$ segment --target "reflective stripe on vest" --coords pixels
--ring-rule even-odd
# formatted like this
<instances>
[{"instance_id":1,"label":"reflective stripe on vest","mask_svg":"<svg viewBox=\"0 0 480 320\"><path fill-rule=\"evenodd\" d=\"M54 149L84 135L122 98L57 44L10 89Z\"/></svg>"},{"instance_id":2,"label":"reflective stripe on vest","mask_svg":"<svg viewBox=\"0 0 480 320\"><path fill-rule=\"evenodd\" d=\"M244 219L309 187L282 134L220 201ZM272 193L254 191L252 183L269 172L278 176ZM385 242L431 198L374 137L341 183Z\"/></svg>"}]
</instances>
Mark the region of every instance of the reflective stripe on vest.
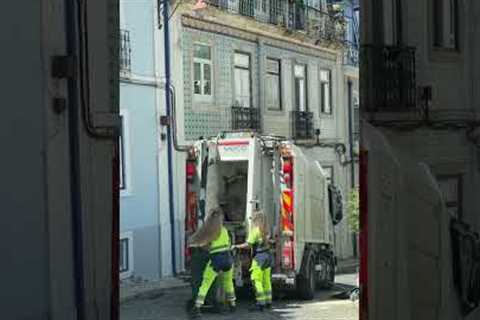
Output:
<instances>
[{"instance_id":1,"label":"reflective stripe on vest","mask_svg":"<svg viewBox=\"0 0 480 320\"><path fill-rule=\"evenodd\" d=\"M222 252L230 250L230 238L227 230L223 227L222 226L221 232L219 237L211 243L209 251L210 254Z\"/></svg>"}]
</instances>

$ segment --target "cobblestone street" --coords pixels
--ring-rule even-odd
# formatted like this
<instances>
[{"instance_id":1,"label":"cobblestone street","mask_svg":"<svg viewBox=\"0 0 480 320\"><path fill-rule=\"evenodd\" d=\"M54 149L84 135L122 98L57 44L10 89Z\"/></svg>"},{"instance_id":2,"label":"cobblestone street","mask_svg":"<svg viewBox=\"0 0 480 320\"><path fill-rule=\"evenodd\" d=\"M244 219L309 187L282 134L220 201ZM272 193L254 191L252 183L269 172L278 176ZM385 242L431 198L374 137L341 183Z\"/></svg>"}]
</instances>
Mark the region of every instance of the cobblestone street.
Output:
<instances>
[{"instance_id":1,"label":"cobblestone street","mask_svg":"<svg viewBox=\"0 0 480 320\"><path fill-rule=\"evenodd\" d=\"M238 302L238 310L233 314L213 314L205 313L202 319L211 320L245 320L249 319L268 320L272 319L287 320L293 319L310 320L358 320L358 301L354 302L347 300L341 300L331 297L340 291L334 289L329 291L319 290L314 300L310 301L300 301L291 296L275 301L273 310L261 313L254 313L247 311L251 302L244 298L240 298ZM170 320L174 319L183 320L189 319L188 315L185 310L186 301L190 298L190 291L187 287L180 289L173 289L151 299L135 300L129 302L122 305L121 312L121 320ZM350 285L354 284L355 274L348 275L339 275L337 278L337 283Z\"/></svg>"}]
</instances>

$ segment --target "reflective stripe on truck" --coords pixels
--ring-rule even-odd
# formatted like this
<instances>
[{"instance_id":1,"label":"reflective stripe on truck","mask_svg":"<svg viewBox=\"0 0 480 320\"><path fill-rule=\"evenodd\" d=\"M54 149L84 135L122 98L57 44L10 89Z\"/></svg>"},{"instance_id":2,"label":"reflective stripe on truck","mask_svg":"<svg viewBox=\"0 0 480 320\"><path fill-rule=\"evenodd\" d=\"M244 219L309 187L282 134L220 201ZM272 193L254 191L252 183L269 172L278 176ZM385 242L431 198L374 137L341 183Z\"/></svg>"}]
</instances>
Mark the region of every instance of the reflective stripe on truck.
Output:
<instances>
[{"instance_id":1,"label":"reflective stripe on truck","mask_svg":"<svg viewBox=\"0 0 480 320\"><path fill-rule=\"evenodd\" d=\"M281 214L282 236L283 241L282 248L282 268L290 270L295 268L295 258L294 226L294 209L293 172L293 161L292 157L284 157L282 162L281 183L280 182L281 194Z\"/></svg>"}]
</instances>

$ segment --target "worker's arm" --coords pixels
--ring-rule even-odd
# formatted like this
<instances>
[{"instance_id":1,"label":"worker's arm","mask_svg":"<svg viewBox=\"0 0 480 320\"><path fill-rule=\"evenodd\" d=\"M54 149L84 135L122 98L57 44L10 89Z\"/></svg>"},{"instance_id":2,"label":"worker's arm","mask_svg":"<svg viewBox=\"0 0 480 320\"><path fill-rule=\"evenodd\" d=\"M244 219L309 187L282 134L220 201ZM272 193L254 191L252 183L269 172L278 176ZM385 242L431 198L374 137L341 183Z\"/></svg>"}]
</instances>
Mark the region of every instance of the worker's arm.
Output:
<instances>
[{"instance_id":1,"label":"worker's arm","mask_svg":"<svg viewBox=\"0 0 480 320\"><path fill-rule=\"evenodd\" d=\"M243 249L250 248L257 242L260 235L258 229L254 229L250 231L247 239L245 243L236 245L232 247L239 249Z\"/></svg>"},{"instance_id":2,"label":"worker's arm","mask_svg":"<svg viewBox=\"0 0 480 320\"><path fill-rule=\"evenodd\" d=\"M244 249L252 247L250 246L252 245L247 242L244 242L246 243L234 245L233 248L240 249Z\"/></svg>"}]
</instances>

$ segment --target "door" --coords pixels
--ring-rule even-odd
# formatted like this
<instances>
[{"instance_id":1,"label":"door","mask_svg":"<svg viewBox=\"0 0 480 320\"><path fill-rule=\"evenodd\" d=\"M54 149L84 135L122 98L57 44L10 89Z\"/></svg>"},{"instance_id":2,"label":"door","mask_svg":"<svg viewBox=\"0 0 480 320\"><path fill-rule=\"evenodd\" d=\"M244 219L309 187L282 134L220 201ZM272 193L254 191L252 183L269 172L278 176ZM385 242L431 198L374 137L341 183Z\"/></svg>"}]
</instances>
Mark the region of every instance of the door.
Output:
<instances>
[{"instance_id":1,"label":"door","mask_svg":"<svg viewBox=\"0 0 480 320\"><path fill-rule=\"evenodd\" d=\"M247 222L255 209L263 209L264 204L262 202L263 200L261 194L263 182L263 174L261 174L262 166L262 154L261 147L257 139L252 139L250 143L248 170L248 178L246 216Z\"/></svg>"}]
</instances>

